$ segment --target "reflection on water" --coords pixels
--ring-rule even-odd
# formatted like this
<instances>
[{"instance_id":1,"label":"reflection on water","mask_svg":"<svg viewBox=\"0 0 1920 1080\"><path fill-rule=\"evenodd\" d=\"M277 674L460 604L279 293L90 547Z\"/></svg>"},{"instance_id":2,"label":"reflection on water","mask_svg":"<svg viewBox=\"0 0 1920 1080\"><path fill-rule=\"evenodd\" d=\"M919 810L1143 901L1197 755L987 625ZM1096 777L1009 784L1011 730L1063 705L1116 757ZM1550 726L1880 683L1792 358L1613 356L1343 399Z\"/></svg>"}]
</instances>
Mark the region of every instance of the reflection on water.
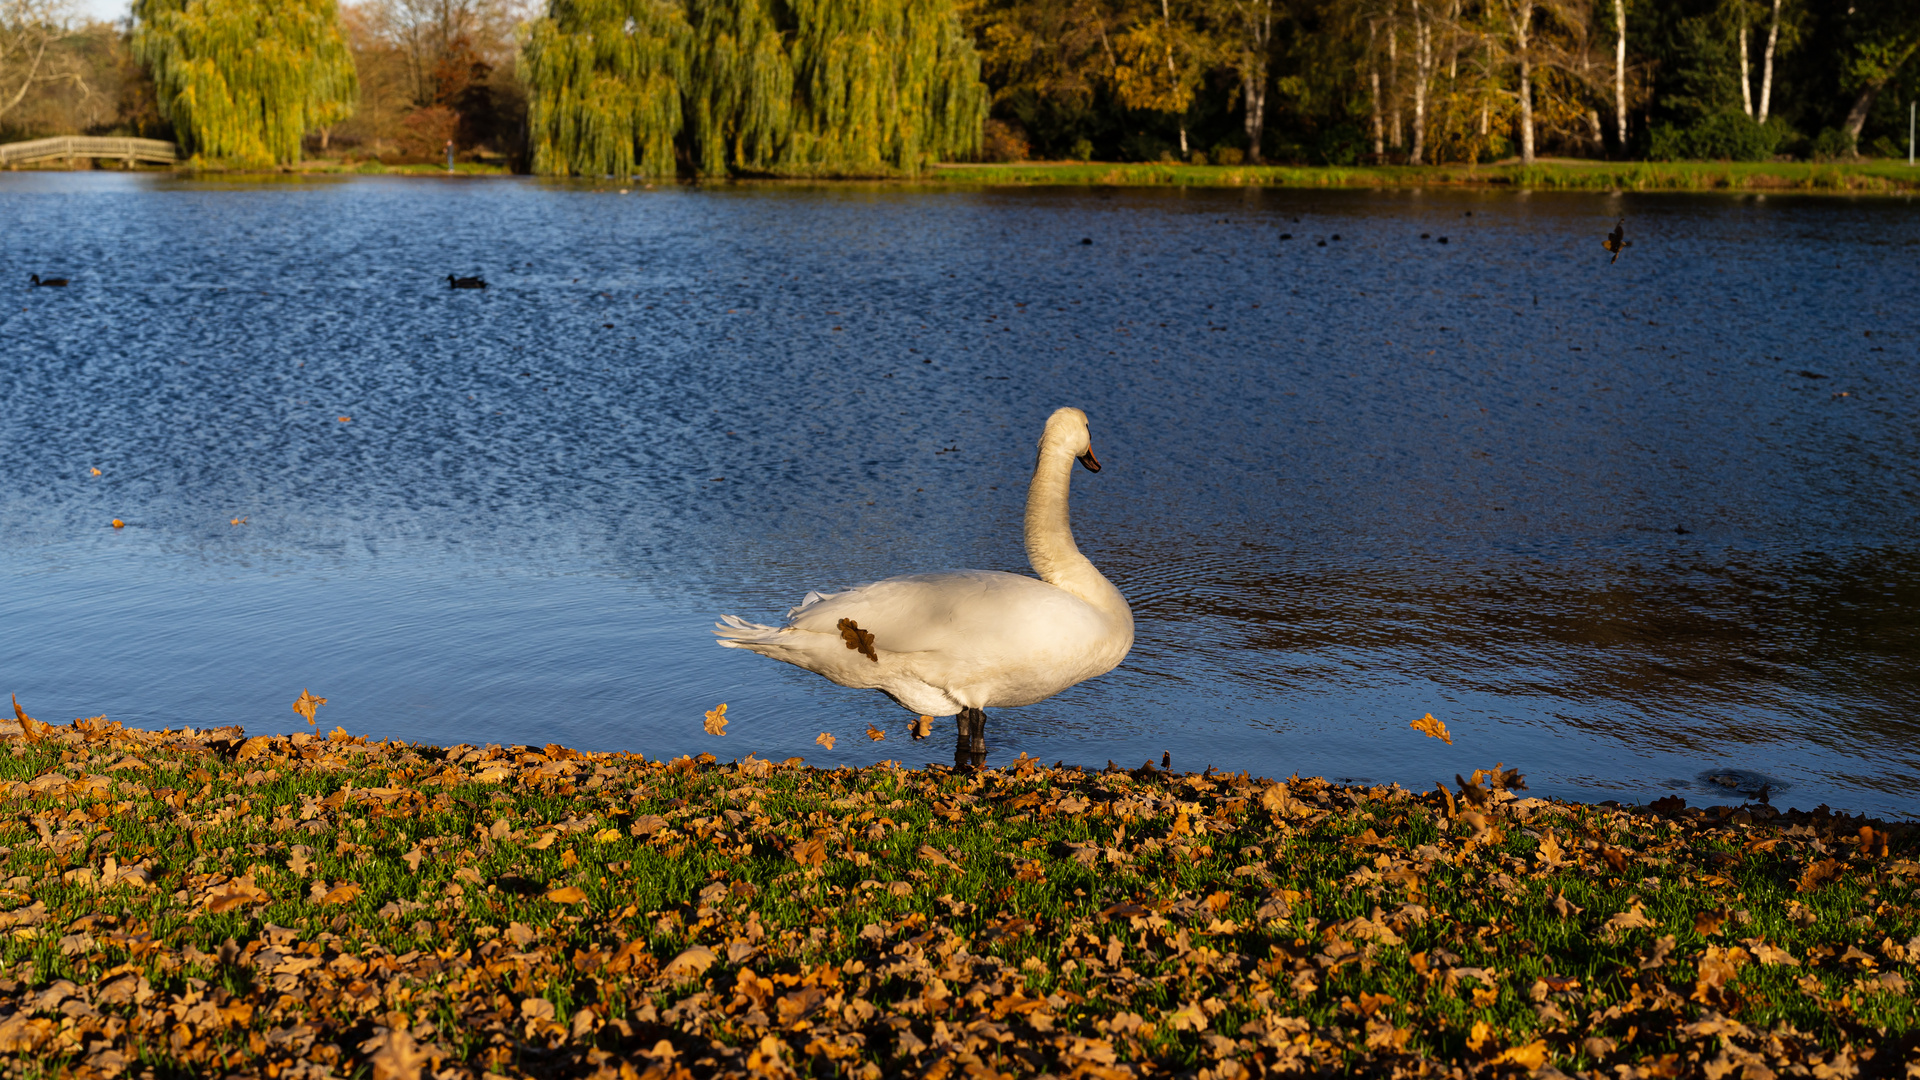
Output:
<instances>
[{"instance_id":1,"label":"reflection on water","mask_svg":"<svg viewBox=\"0 0 1920 1080\"><path fill-rule=\"evenodd\" d=\"M1080 545L1134 602L1140 640L1123 668L1040 705L993 715L993 754L1133 765L1170 751L1175 767L1314 773L1419 786L1499 760L1525 770L1534 791L1587 797L1737 799L1707 775L1769 777L1778 802L1904 813L1920 810L1916 611L1920 218L1910 201L1457 193L1014 191L762 188L632 192L521 181L208 184L142 176L0 176L7 304L0 307L0 685L44 719L103 713L133 723L291 728L300 688L330 697L322 722L432 741L552 741L649 753L800 754L817 763L948 760L953 728L913 743L905 714L881 698L713 645L705 629L721 611L768 620L814 589L946 566L1023 570L1019 505L1040 421L1061 403L1086 408L1105 470L1073 480ZM1623 214L1636 245L1610 267L1598 242ZM1454 731L1451 748L1406 728L1430 710ZM726 700L726 739L701 734L700 713ZM27 289L29 272L72 276L68 290ZM493 288L455 293L444 276L479 272Z\"/></svg>"}]
</instances>

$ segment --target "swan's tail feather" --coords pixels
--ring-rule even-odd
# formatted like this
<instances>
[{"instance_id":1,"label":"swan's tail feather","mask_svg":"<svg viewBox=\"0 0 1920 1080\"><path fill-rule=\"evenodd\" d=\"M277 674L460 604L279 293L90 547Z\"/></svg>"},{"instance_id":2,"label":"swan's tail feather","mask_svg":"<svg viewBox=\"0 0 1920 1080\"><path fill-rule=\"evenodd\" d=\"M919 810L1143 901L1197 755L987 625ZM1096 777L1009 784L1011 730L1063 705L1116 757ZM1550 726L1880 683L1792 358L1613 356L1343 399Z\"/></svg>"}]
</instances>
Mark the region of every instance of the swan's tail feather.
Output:
<instances>
[{"instance_id":1,"label":"swan's tail feather","mask_svg":"<svg viewBox=\"0 0 1920 1080\"><path fill-rule=\"evenodd\" d=\"M824 593L810 590L799 605L790 608L787 614L790 621L812 606L825 600L831 599L841 594L838 593Z\"/></svg>"},{"instance_id":2,"label":"swan's tail feather","mask_svg":"<svg viewBox=\"0 0 1920 1080\"><path fill-rule=\"evenodd\" d=\"M786 654L791 652L791 633L785 628L768 626L750 622L733 615L723 615L720 623L716 624L713 632L721 639L718 644L724 647L746 649L779 659L787 659Z\"/></svg>"}]
</instances>

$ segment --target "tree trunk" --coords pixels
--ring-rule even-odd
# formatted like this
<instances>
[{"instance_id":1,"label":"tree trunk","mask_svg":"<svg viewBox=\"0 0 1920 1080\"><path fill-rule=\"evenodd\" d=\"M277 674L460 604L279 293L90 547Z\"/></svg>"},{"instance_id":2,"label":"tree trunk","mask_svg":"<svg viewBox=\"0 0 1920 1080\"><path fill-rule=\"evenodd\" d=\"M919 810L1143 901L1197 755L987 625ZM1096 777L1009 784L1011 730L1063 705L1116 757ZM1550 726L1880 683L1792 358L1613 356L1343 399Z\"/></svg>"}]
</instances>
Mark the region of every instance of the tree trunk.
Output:
<instances>
[{"instance_id":1,"label":"tree trunk","mask_svg":"<svg viewBox=\"0 0 1920 1080\"><path fill-rule=\"evenodd\" d=\"M1842 126L1847 133L1854 148L1853 153L1858 156L1858 140L1873 105L1884 84L1880 83L1872 83L1865 88L1850 110Z\"/></svg>"},{"instance_id":2,"label":"tree trunk","mask_svg":"<svg viewBox=\"0 0 1920 1080\"><path fill-rule=\"evenodd\" d=\"M1771 22L1763 59L1763 72L1760 98L1756 118L1758 122L1764 124L1768 119L1773 75L1773 67L1780 26L1781 0L1773 0Z\"/></svg>"},{"instance_id":3,"label":"tree trunk","mask_svg":"<svg viewBox=\"0 0 1920 1080\"><path fill-rule=\"evenodd\" d=\"M1264 132L1264 112L1266 93L1264 63L1258 74L1249 74L1244 81L1244 92L1246 104L1245 130L1249 141L1248 158L1252 164L1262 164L1261 146Z\"/></svg>"},{"instance_id":4,"label":"tree trunk","mask_svg":"<svg viewBox=\"0 0 1920 1080\"><path fill-rule=\"evenodd\" d=\"M1625 0L1613 0L1617 27L1617 35L1615 53L1615 90L1616 132L1620 154L1624 159L1628 140L1626 89L1626 46L1627 38Z\"/></svg>"},{"instance_id":5,"label":"tree trunk","mask_svg":"<svg viewBox=\"0 0 1920 1080\"><path fill-rule=\"evenodd\" d=\"M1166 61L1170 77L1170 85L1176 88L1180 85L1172 48L1173 34L1168 0L1161 0L1166 38ZM1181 156L1184 161L1190 154L1185 110L1179 116L1179 139Z\"/></svg>"},{"instance_id":6,"label":"tree trunk","mask_svg":"<svg viewBox=\"0 0 1920 1080\"><path fill-rule=\"evenodd\" d=\"M1536 159L1531 80L1532 68L1529 47L1529 39L1534 0L1520 0L1515 7L1514 29L1519 63L1519 83L1518 92L1520 115L1521 156L1524 164L1533 165Z\"/></svg>"},{"instance_id":7,"label":"tree trunk","mask_svg":"<svg viewBox=\"0 0 1920 1080\"><path fill-rule=\"evenodd\" d=\"M1744 5L1741 12L1738 33L1740 79L1743 109L1750 118L1755 114L1751 91L1751 82L1746 15Z\"/></svg>"},{"instance_id":8,"label":"tree trunk","mask_svg":"<svg viewBox=\"0 0 1920 1080\"><path fill-rule=\"evenodd\" d=\"M1432 66L1430 26L1420 0L1412 0L1415 42L1415 73L1412 144L1408 163L1415 165L1424 164L1425 148L1427 98Z\"/></svg>"},{"instance_id":9,"label":"tree trunk","mask_svg":"<svg viewBox=\"0 0 1920 1080\"><path fill-rule=\"evenodd\" d=\"M1871 109L1879 94L1898 74L1908 60L1920 50L1920 36L1916 36L1891 63L1885 65L1879 78L1867 84L1849 112L1843 126L1854 145L1854 154L1858 154L1858 141Z\"/></svg>"},{"instance_id":10,"label":"tree trunk","mask_svg":"<svg viewBox=\"0 0 1920 1080\"><path fill-rule=\"evenodd\" d=\"M1270 47L1272 12L1272 0L1260 0L1252 11L1242 8L1243 17L1247 20L1247 31L1253 47L1245 65L1247 70L1243 76L1246 112L1245 128L1249 143L1248 158L1254 164L1262 163L1261 147L1264 134L1264 116L1267 93L1267 66Z\"/></svg>"},{"instance_id":11,"label":"tree trunk","mask_svg":"<svg viewBox=\"0 0 1920 1080\"><path fill-rule=\"evenodd\" d=\"M1397 151L1403 144L1401 106L1398 90L1397 31L1396 21L1389 21L1388 26L1388 92L1390 113L1389 118L1389 146Z\"/></svg>"},{"instance_id":12,"label":"tree trunk","mask_svg":"<svg viewBox=\"0 0 1920 1080\"><path fill-rule=\"evenodd\" d=\"M1371 116L1374 158L1379 159L1384 156L1384 127L1381 103L1379 67L1377 49L1378 21L1369 21L1369 77L1371 93Z\"/></svg>"}]
</instances>

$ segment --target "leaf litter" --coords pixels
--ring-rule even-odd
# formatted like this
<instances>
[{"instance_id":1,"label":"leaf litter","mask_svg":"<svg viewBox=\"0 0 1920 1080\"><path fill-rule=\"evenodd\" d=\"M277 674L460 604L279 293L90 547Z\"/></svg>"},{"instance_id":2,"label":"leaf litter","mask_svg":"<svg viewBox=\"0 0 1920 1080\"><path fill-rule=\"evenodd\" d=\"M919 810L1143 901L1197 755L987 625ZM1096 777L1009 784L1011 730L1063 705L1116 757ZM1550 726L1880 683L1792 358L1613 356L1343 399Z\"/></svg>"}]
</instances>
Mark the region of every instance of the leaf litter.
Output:
<instances>
[{"instance_id":1,"label":"leaf litter","mask_svg":"<svg viewBox=\"0 0 1920 1080\"><path fill-rule=\"evenodd\" d=\"M239 728L138 732L98 716L55 727L21 711L0 768L8 809L0 834L0 1067L10 1076L508 1077L927 1076L1189 1077L1200 1080L1333 1071L1385 1076L1638 1078L1905 1075L1919 1041L1915 830L1816 808L1579 805L1528 797L1518 771L1497 766L1424 792L1226 773L1048 767L1023 756L1002 769L809 768L803 762L585 753L559 746L420 746L334 733L247 738Z\"/></svg>"}]
</instances>

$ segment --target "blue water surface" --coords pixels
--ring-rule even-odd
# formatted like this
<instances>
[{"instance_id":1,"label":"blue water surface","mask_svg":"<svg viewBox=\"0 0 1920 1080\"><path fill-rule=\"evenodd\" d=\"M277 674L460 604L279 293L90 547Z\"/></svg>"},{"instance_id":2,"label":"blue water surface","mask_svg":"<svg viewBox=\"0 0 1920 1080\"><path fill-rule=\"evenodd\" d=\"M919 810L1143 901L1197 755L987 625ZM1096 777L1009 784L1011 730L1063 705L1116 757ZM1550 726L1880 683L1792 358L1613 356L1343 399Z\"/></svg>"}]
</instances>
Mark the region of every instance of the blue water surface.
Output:
<instances>
[{"instance_id":1,"label":"blue water surface","mask_svg":"<svg viewBox=\"0 0 1920 1080\"><path fill-rule=\"evenodd\" d=\"M803 756L813 764L951 761L951 729L916 743L897 705L711 641L719 613L772 622L807 591L950 566L1024 571L1021 504L1039 425L1060 404L1087 409L1104 471L1074 477L1075 533L1134 605L1140 639L1122 668L1039 705L993 714L990 759L1172 764L1425 786L1498 760L1526 772L1534 792L1589 799L1741 801L1701 777L1737 768L1771 780L1774 803L1912 815L1920 810L1920 425L1920 208L1910 199L1444 192L749 187L639 189L507 179L362 178L230 183L102 172L0 175L0 687L46 721L100 714L138 726L241 724L255 734L306 727L288 706L304 687L327 698L323 726L431 742L559 743L651 755ZM1611 266L1599 242L1621 217L1634 244ZM1407 727L1430 711L1453 731L1450 747ZM703 734L701 713L726 701L726 737ZM450 291L448 273L485 275L486 291ZM31 272L72 277L67 289L29 288Z\"/></svg>"}]
</instances>

